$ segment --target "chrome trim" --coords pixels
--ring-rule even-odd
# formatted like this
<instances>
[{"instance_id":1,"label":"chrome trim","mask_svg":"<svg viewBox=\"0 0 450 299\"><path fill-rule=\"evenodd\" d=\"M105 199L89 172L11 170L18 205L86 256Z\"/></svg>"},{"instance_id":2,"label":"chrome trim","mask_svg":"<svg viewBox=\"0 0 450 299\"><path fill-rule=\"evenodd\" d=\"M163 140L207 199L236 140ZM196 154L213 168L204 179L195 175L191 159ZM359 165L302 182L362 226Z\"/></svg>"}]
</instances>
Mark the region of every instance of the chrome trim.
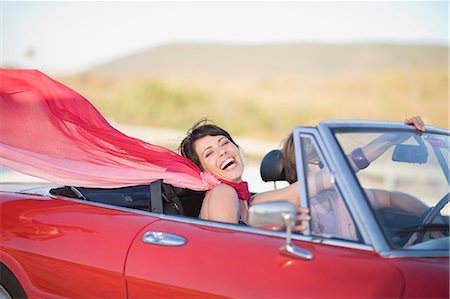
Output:
<instances>
[{"instance_id":1,"label":"chrome trim","mask_svg":"<svg viewBox=\"0 0 450 299\"><path fill-rule=\"evenodd\" d=\"M85 196L75 187L71 186L69 187L71 191L81 199L86 200Z\"/></svg>"},{"instance_id":2,"label":"chrome trim","mask_svg":"<svg viewBox=\"0 0 450 299\"><path fill-rule=\"evenodd\" d=\"M142 241L145 243L164 246L182 246L186 244L187 240L183 237L173 234L157 231L154 231L150 232L146 232L142 237Z\"/></svg>"},{"instance_id":3,"label":"chrome trim","mask_svg":"<svg viewBox=\"0 0 450 299\"><path fill-rule=\"evenodd\" d=\"M449 251L443 250L436 251L426 250L391 250L387 251L383 251L379 253L382 257L387 258L400 258L421 257L425 258L430 257L449 257Z\"/></svg>"},{"instance_id":4,"label":"chrome trim","mask_svg":"<svg viewBox=\"0 0 450 299\"><path fill-rule=\"evenodd\" d=\"M363 251L374 252L374 248L372 246L365 244L349 241L337 239L324 239L319 243L332 246L343 247L351 249L361 250Z\"/></svg>"},{"instance_id":5,"label":"chrome trim","mask_svg":"<svg viewBox=\"0 0 450 299\"><path fill-rule=\"evenodd\" d=\"M11 295L10 295L2 285L0 285L0 298L3 299L12 299Z\"/></svg>"},{"instance_id":6,"label":"chrome trim","mask_svg":"<svg viewBox=\"0 0 450 299\"><path fill-rule=\"evenodd\" d=\"M297 174L304 173L306 168L303 162L303 148L301 145L301 138L306 134L305 138L310 138L316 146L316 139L314 135L315 129L307 127L309 128L298 128L294 129L293 134L294 147L295 161ZM296 175L299 182L300 206L310 208L308 199L307 178L305 175L300 176ZM311 235L311 228L310 221L306 221L302 224L306 227L304 234L307 236ZM305 188L301 188L301 186L305 186Z\"/></svg>"},{"instance_id":7,"label":"chrome trim","mask_svg":"<svg viewBox=\"0 0 450 299\"><path fill-rule=\"evenodd\" d=\"M284 255L285 256L305 260L312 260L313 258L313 254L309 251L294 245L290 244L286 244L281 248L280 249L280 254Z\"/></svg>"},{"instance_id":8,"label":"chrome trim","mask_svg":"<svg viewBox=\"0 0 450 299\"><path fill-rule=\"evenodd\" d=\"M294 149L296 164L296 170L297 174L304 173L305 168L301 143L301 138L304 132L304 130L300 128L296 128L293 132ZM306 176L297 176L299 183L300 204L302 207L306 207L310 209L308 198L308 192L307 188L301 188L301 186L306 186L308 185L306 181ZM311 234L311 230L310 221L306 221L302 224L306 227L305 228L304 234L308 236ZM314 141L313 136L310 138Z\"/></svg>"},{"instance_id":9,"label":"chrome trim","mask_svg":"<svg viewBox=\"0 0 450 299\"><path fill-rule=\"evenodd\" d=\"M305 249L301 248L297 246L292 243L292 231L295 226L295 206L291 202L290 204L294 207L294 211L291 213L283 213L282 216L286 226L286 242L284 246L280 248L280 253L285 256L289 257L298 258L305 260L312 260L314 256L311 252Z\"/></svg>"},{"instance_id":10,"label":"chrome trim","mask_svg":"<svg viewBox=\"0 0 450 299\"><path fill-rule=\"evenodd\" d=\"M62 187L61 186L49 183L0 183L0 192L9 192L19 194L35 195L48 196L54 196L50 192L51 188Z\"/></svg>"}]
</instances>

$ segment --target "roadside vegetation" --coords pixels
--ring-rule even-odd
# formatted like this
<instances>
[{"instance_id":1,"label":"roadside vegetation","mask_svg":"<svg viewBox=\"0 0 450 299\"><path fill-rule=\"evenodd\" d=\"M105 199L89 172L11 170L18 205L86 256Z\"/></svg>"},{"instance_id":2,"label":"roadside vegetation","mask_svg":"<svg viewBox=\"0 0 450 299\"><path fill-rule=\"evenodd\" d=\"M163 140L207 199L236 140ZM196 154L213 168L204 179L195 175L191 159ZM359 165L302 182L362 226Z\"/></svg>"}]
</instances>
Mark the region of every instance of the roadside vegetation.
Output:
<instances>
[{"instance_id":1,"label":"roadside vegetation","mask_svg":"<svg viewBox=\"0 0 450 299\"><path fill-rule=\"evenodd\" d=\"M389 70L373 73L363 73L342 75L287 76L253 79L234 78L168 77L150 77L111 79L87 74L59 79L86 97L112 122L186 130L199 119L206 117L229 130L233 134L255 138L278 140L298 124L315 125L321 120L330 119L363 119L401 121L411 115L422 115L427 123L448 128L448 73L443 70L420 70L412 71L396 70Z\"/></svg>"}]
</instances>

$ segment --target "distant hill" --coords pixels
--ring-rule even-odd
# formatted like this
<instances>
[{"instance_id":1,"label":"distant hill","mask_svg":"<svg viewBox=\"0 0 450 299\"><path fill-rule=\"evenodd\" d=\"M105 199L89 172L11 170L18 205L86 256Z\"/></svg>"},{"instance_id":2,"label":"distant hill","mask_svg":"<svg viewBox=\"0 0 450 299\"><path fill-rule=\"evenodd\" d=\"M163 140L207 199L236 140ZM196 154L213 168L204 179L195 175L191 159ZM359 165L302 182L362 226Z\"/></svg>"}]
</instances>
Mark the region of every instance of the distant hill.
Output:
<instances>
[{"instance_id":1,"label":"distant hill","mask_svg":"<svg viewBox=\"0 0 450 299\"><path fill-rule=\"evenodd\" d=\"M198 120L207 117L237 135L255 138L278 140L298 124L314 125L325 119L363 119L401 121L410 116L421 115L427 123L444 127L449 127L448 108L448 46L377 44L291 44L257 45L186 44L160 46L99 65L83 73L59 79L86 97L110 120L117 123L185 130Z\"/></svg>"},{"instance_id":2,"label":"distant hill","mask_svg":"<svg viewBox=\"0 0 450 299\"><path fill-rule=\"evenodd\" d=\"M392 69L397 70L420 69L446 69L448 65L448 47L444 46L422 45L370 44L294 44L242 45L182 43L178 44L170 44L150 49L99 65L85 72L88 74L115 77L148 75L157 76L207 76L230 77L270 77L282 75L316 75L350 73L369 73L380 70Z\"/></svg>"}]
</instances>

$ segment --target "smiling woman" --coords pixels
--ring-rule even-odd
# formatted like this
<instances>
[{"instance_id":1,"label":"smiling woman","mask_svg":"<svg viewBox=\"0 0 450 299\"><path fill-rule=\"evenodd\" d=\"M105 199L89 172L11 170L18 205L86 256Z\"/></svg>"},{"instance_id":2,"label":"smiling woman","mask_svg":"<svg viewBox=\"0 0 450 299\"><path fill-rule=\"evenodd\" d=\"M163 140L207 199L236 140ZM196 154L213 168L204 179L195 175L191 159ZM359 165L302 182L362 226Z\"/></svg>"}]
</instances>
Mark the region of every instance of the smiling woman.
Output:
<instances>
[{"instance_id":1,"label":"smiling woman","mask_svg":"<svg viewBox=\"0 0 450 299\"><path fill-rule=\"evenodd\" d=\"M217 185L209 192L205 196L200 214L200 218L204 219L235 223L241 221L246 222L250 196L247 183L241 179L244 168L243 162L239 148L229 133L223 129L213 124L208 124L206 118L196 123L188 132L188 134L180 144L180 153L191 160L204 171L210 173L219 179L223 184Z\"/></svg>"},{"instance_id":2,"label":"smiling woman","mask_svg":"<svg viewBox=\"0 0 450 299\"><path fill-rule=\"evenodd\" d=\"M244 164L239 147L228 132L204 119L198 122L189 130L187 135L180 145L180 151L182 155L190 159L206 173L209 173L216 178L222 183L215 186L206 193L200 213L200 218L210 220L233 223L247 223L248 213L251 197L247 182L242 180L242 176L244 169ZM265 192L264 201L270 201L279 199L279 190ZM306 215L307 209L299 208L296 221L300 223L310 218ZM296 186L292 185L281 190L288 191L295 191ZM305 228L300 225L295 229L302 232ZM298 199L294 202L298 205Z\"/></svg>"}]
</instances>

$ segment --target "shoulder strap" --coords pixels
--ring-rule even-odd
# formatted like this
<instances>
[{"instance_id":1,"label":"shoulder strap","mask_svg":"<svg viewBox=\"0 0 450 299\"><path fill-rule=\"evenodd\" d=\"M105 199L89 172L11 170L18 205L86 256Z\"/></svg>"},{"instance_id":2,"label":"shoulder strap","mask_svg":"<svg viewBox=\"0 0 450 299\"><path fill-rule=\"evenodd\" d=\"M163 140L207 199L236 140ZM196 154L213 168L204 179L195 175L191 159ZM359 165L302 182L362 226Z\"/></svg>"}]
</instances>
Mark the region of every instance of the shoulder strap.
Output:
<instances>
[{"instance_id":1,"label":"shoulder strap","mask_svg":"<svg viewBox=\"0 0 450 299\"><path fill-rule=\"evenodd\" d=\"M180 215L184 215L184 211L183 206L180 200L174 191L173 186L166 184L162 184L164 191L165 196L169 203L173 204L176 209L179 213Z\"/></svg>"}]
</instances>

